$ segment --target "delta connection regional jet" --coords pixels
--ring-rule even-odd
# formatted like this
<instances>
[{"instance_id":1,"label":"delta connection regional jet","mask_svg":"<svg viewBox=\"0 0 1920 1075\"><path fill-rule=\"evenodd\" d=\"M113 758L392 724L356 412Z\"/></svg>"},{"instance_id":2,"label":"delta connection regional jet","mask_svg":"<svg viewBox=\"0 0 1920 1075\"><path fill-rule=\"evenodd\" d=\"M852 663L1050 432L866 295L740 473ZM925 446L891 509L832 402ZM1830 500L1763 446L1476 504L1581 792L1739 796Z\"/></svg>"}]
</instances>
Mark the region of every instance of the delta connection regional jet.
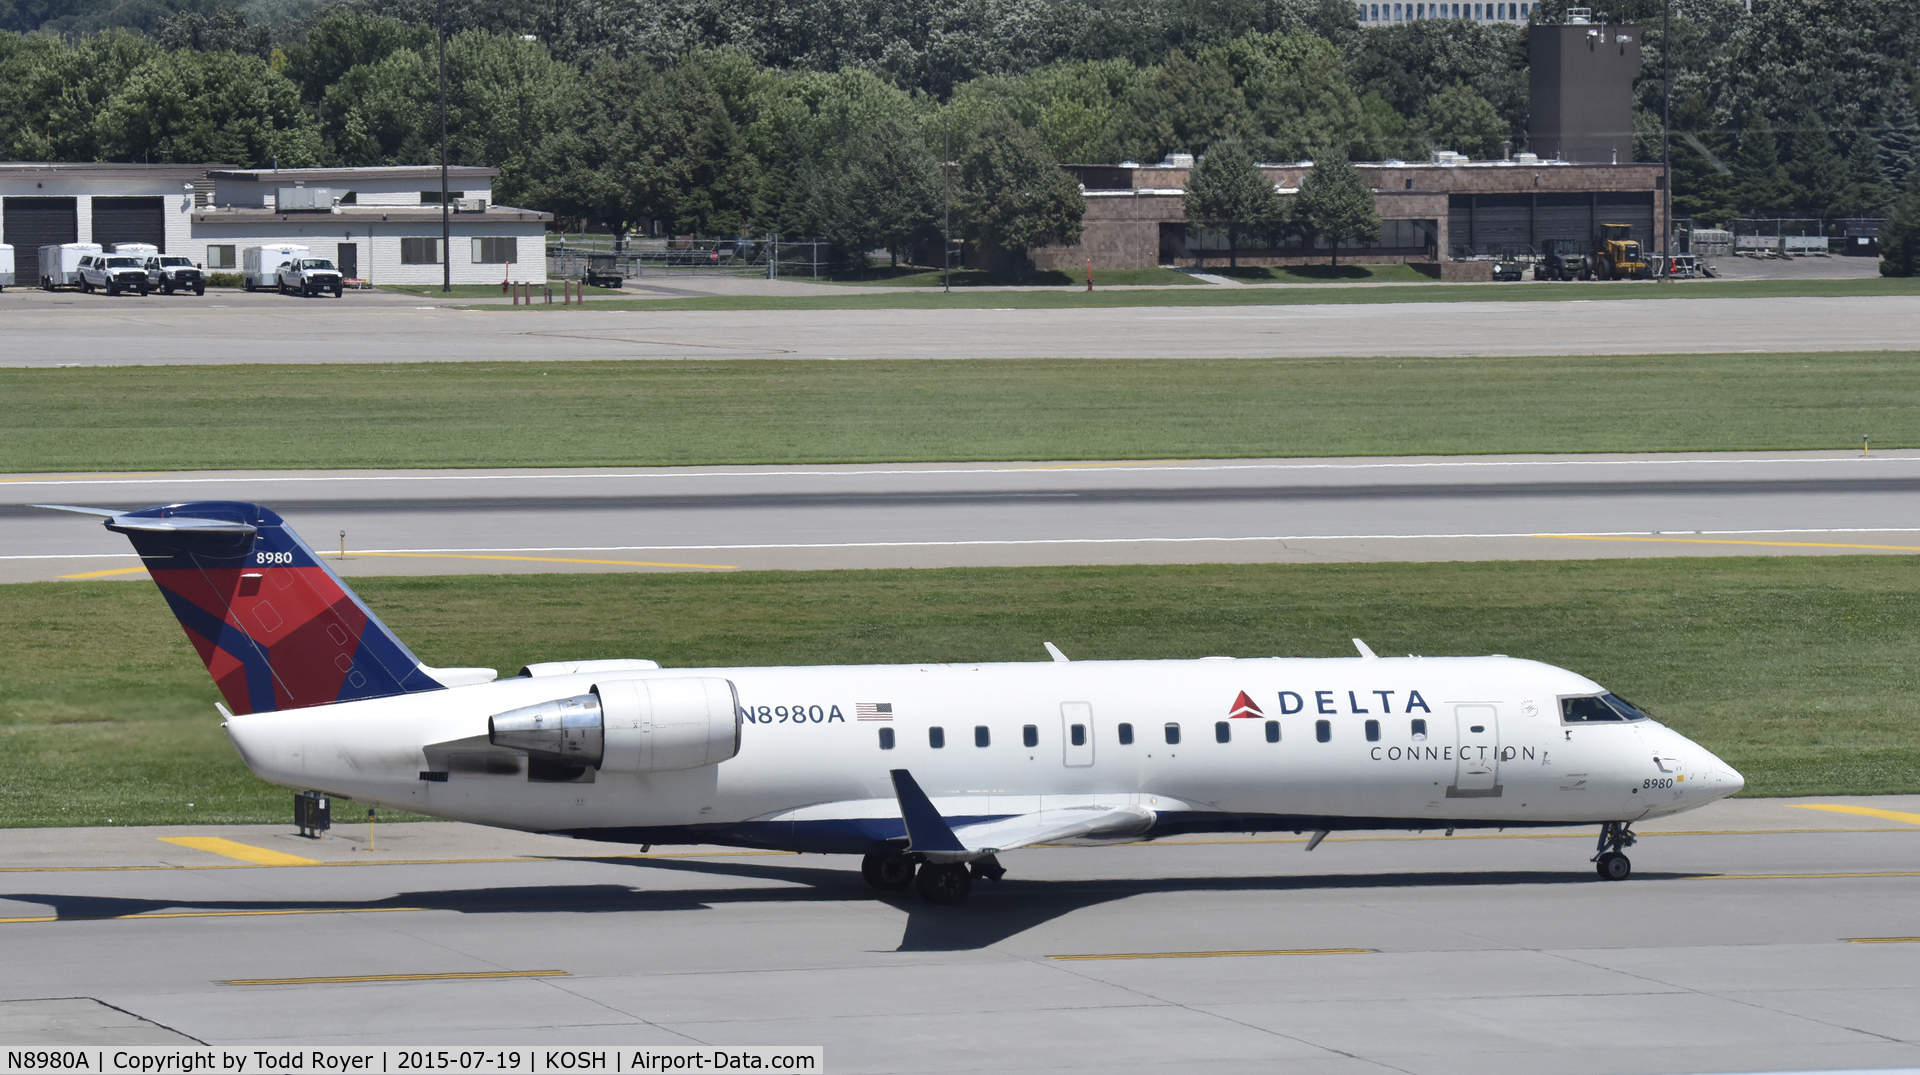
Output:
<instances>
[{"instance_id":1,"label":"delta connection regional jet","mask_svg":"<svg viewBox=\"0 0 1920 1075\"><path fill-rule=\"evenodd\" d=\"M1040 844L1126 842L1197 832L1311 831L1310 851L1331 831L1600 825L1594 865L1602 880L1628 878L1633 823L1698 807L1741 790L1744 778L1719 758L1578 673L1510 657L1379 658L1357 639L1358 657L1071 662L1048 642L1052 660L1027 663L667 669L645 659L531 664L504 680L492 669L426 667L272 510L246 503L196 501L126 512L76 507L129 537L225 698L224 729L252 772L273 783L469 823L636 844L709 844L863 856L862 875L876 890L916 889L934 904L964 901L975 878L1000 879L1000 853Z\"/></svg>"}]
</instances>

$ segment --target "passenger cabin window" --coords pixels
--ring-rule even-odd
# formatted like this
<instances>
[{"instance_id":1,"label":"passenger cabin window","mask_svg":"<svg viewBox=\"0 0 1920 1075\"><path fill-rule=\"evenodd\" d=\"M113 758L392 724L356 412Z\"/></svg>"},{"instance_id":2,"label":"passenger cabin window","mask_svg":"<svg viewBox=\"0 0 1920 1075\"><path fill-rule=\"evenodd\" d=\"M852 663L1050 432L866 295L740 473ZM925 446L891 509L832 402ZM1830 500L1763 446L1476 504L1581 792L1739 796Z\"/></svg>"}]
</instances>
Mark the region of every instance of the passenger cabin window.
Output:
<instances>
[{"instance_id":1,"label":"passenger cabin window","mask_svg":"<svg viewBox=\"0 0 1920 1075\"><path fill-rule=\"evenodd\" d=\"M1231 738L1231 726L1229 722L1225 721L1216 722L1215 731L1217 743L1228 743Z\"/></svg>"},{"instance_id":2,"label":"passenger cabin window","mask_svg":"<svg viewBox=\"0 0 1920 1075\"><path fill-rule=\"evenodd\" d=\"M1168 745L1177 745L1180 741L1180 727L1178 723L1170 722L1165 725L1165 740Z\"/></svg>"},{"instance_id":3,"label":"passenger cabin window","mask_svg":"<svg viewBox=\"0 0 1920 1075\"><path fill-rule=\"evenodd\" d=\"M974 733L974 739L976 747L981 748L987 748L990 744L990 732L988 726L976 726Z\"/></svg>"},{"instance_id":4,"label":"passenger cabin window","mask_svg":"<svg viewBox=\"0 0 1920 1075\"><path fill-rule=\"evenodd\" d=\"M1074 724L1070 726L1069 735L1070 741L1073 746L1086 746L1086 726L1082 724Z\"/></svg>"},{"instance_id":5,"label":"passenger cabin window","mask_svg":"<svg viewBox=\"0 0 1920 1075\"><path fill-rule=\"evenodd\" d=\"M1318 720L1316 723L1316 738L1318 742L1323 743L1330 742L1331 736L1331 725L1329 721L1325 720Z\"/></svg>"},{"instance_id":6,"label":"passenger cabin window","mask_svg":"<svg viewBox=\"0 0 1920 1075\"><path fill-rule=\"evenodd\" d=\"M883 750L892 750L895 746L895 738L894 729L890 728L880 728L878 731L879 747Z\"/></svg>"},{"instance_id":7,"label":"passenger cabin window","mask_svg":"<svg viewBox=\"0 0 1920 1075\"><path fill-rule=\"evenodd\" d=\"M1122 745L1131 745L1134 740L1133 726L1129 723L1120 723L1117 728L1118 736L1118 742Z\"/></svg>"},{"instance_id":8,"label":"passenger cabin window","mask_svg":"<svg viewBox=\"0 0 1920 1075\"><path fill-rule=\"evenodd\" d=\"M1380 723L1378 720L1370 719L1365 722L1364 728L1365 730L1365 737L1368 742L1378 742L1380 739Z\"/></svg>"},{"instance_id":9,"label":"passenger cabin window","mask_svg":"<svg viewBox=\"0 0 1920 1075\"><path fill-rule=\"evenodd\" d=\"M940 749L944 747L944 728L936 726L929 728L929 744L932 749Z\"/></svg>"},{"instance_id":10,"label":"passenger cabin window","mask_svg":"<svg viewBox=\"0 0 1920 1075\"><path fill-rule=\"evenodd\" d=\"M1278 743L1281 739L1281 734L1280 723L1276 720L1270 720L1265 722L1265 733L1266 741L1270 743Z\"/></svg>"},{"instance_id":11,"label":"passenger cabin window","mask_svg":"<svg viewBox=\"0 0 1920 1075\"><path fill-rule=\"evenodd\" d=\"M1648 719L1647 715L1636 707L1615 695L1605 694L1598 696L1565 697L1561 699L1563 723L1589 723L1635 721Z\"/></svg>"},{"instance_id":12,"label":"passenger cabin window","mask_svg":"<svg viewBox=\"0 0 1920 1075\"><path fill-rule=\"evenodd\" d=\"M1037 726L1029 724L1023 727L1022 741L1024 746L1028 748L1036 747L1038 743L1038 737Z\"/></svg>"},{"instance_id":13,"label":"passenger cabin window","mask_svg":"<svg viewBox=\"0 0 1920 1075\"><path fill-rule=\"evenodd\" d=\"M1415 718L1410 721L1411 738L1415 741L1424 741L1427 737L1427 721L1422 718Z\"/></svg>"}]
</instances>

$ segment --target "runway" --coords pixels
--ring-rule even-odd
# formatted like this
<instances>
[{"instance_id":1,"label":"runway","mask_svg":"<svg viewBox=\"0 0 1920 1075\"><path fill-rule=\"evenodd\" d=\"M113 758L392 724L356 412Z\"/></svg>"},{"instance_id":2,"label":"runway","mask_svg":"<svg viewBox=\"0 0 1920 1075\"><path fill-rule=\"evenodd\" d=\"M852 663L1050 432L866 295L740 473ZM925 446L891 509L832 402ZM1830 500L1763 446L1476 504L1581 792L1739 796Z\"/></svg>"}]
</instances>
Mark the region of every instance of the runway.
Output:
<instances>
[{"instance_id":1,"label":"runway","mask_svg":"<svg viewBox=\"0 0 1920 1075\"><path fill-rule=\"evenodd\" d=\"M387 293L355 293L342 300L304 301L268 294L161 300L13 291L0 296L9 341L0 366L605 360L840 359L1090 357L1469 356L1909 350L1920 337L1920 297L1597 300L1062 309L687 311L464 311Z\"/></svg>"},{"instance_id":2,"label":"runway","mask_svg":"<svg viewBox=\"0 0 1920 1075\"><path fill-rule=\"evenodd\" d=\"M344 825L319 844L280 828L0 830L0 926L9 972L0 983L0 1041L17 1044L415 1044L478 1045L821 1044L829 1072L1079 1072L1522 1073L1771 1071L1919 1066L1920 796L1840 800L1731 800L1644 828L1631 880L1610 885L1592 877L1590 831L1466 835L1355 834L1304 853L1304 838L1221 840L1009 853L1009 877L956 909L870 894L848 858L586 844L447 824L384 826L371 853L362 827ZM254 867L248 852L310 858L314 866ZM225 852L161 841L210 835Z\"/></svg>"},{"instance_id":3,"label":"runway","mask_svg":"<svg viewBox=\"0 0 1920 1075\"><path fill-rule=\"evenodd\" d=\"M129 545L91 520L29 507L43 502L129 508L189 500L236 499L273 506L344 575L597 571L789 569L1147 563L1399 561L1920 552L1920 453L1748 453L1636 456L1497 457L416 472L287 472L16 476L0 481L0 582L141 576Z\"/></svg>"}]
</instances>

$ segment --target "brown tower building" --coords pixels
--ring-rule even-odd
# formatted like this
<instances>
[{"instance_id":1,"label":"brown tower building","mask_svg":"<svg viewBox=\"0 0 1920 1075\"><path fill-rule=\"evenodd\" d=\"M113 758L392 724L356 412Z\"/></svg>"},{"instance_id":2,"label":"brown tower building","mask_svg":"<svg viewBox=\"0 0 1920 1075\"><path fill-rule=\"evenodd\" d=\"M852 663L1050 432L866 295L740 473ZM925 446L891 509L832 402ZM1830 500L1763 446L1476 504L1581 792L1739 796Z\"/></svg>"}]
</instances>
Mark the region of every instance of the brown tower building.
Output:
<instances>
[{"instance_id":1,"label":"brown tower building","mask_svg":"<svg viewBox=\"0 0 1920 1075\"><path fill-rule=\"evenodd\" d=\"M1641 66L1641 34L1639 25L1594 23L1572 8L1567 24L1535 25L1530 32L1531 97L1529 130L1532 150L1542 159L1597 164L1633 163L1632 88Z\"/></svg>"}]
</instances>

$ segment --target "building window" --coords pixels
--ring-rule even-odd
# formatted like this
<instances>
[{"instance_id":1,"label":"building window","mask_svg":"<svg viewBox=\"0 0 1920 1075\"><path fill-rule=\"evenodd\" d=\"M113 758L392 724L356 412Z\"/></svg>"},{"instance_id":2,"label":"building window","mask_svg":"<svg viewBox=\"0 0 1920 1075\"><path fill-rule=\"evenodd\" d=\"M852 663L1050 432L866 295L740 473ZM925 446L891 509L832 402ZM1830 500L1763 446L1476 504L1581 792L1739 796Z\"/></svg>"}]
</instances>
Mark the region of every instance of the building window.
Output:
<instances>
[{"instance_id":1,"label":"building window","mask_svg":"<svg viewBox=\"0 0 1920 1075\"><path fill-rule=\"evenodd\" d=\"M1168 722L1165 726L1165 740L1168 745L1177 745L1180 741L1180 727L1178 723L1172 722Z\"/></svg>"},{"instance_id":2,"label":"building window","mask_svg":"<svg viewBox=\"0 0 1920 1075\"><path fill-rule=\"evenodd\" d=\"M405 265L418 265L422 264L437 265L442 263L444 250L442 240L438 237L402 237L401 242L401 263Z\"/></svg>"},{"instance_id":3,"label":"building window","mask_svg":"<svg viewBox=\"0 0 1920 1075\"><path fill-rule=\"evenodd\" d=\"M976 747L983 748L990 746L990 732L988 726L976 726L974 733L974 739Z\"/></svg>"},{"instance_id":4,"label":"building window","mask_svg":"<svg viewBox=\"0 0 1920 1075\"><path fill-rule=\"evenodd\" d=\"M1364 728L1367 742L1378 742L1380 739L1380 722L1375 719L1370 719L1365 722Z\"/></svg>"},{"instance_id":5,"label":"building window","mask_svg":"<svg viewBox=\"0 0 1920 1075\"><path fill-rule=\"evenodd\" d=\"M1121 745L1131 745L1134 739L1133 726L1129 723L1122 723L1118 725L1118 740Z\"/></svg>"},{"instance_id":6,"label":"building window","mask_svg":"<svg viewBox=\"0 0 1920 1075\"><path fill-rule=\"evenodd\" d=\"M882 728L878 729L879 746L881 750L892 750L895 746L895 736L894 729L890 728Z\"/></svg>"},{"instance_id":7,"label":"building window","mask_svg":"<svg viewBox=\"0 0 1920 1075\"><path fill-rule=\"evenodd\" d=\"M472 244L472 263L477 264L511 264L517 262L517 237L476 237L471 240Z\"/></svg>"},{"instance_id":8,"label":"building window","mask_svg":"<svg viewBox=\"0 0 1920 1075\"><path fill-rule=\"evenodd\" d=\"M932 749L940 749L944 747L944 728L937 726L929 727L929 744Z\"/></svg>"},{"instance_id":9,"label":"building window","mask_svg":"<svg viewBox=\"0 0 1920 1075\"><path fill-rule=\"evenodd\" d=\"M1277 743L1281 741L1281 734L1280 723L1276 720L1270 720L1265 722L1265 729L1266 741L1270 743Z\"/></svg>"},{"instance_id":10,"label":"building window","mask_svg":"<svg viewBox=\"0 0 1920 1075\"><path fill-rule=\"evenodd\" d=\"M1331 729L1330 722L1326 720L1318 720L1316 723L1316 738L1318 742L1323 743L1330 742L1331 736Z\"/></svg>"},{"instance_id":11,"label":"building window","mask_svg":"<svg viewBox=\"0 0 1920 1075\"><path fill-rule=\"evenodd\" d=\"M420 204L441 204L441 191L420 191ZM449 202L454 202L465 198L467 194L463 191L448 190L445 194Z\"/></svg>"},{"instance_id":12,"label":"building window","mask_svg":"<svg viewBox=\"0 0 1920 1075\"><path fill-rule=\"evenodd\" d=\"M1231 726L1229 722L1225 721L1218 721L1215 728L1216 742L1221 743L1228 743L1231 738Z\"/></svg>"},{"instance_id":13,"label":"building window","mask_svg":"<svg viewBox=\"0 0 1920 1075\"><path fill-rule=\"evenodd\" d=\"M206 266L208 270L223 269L232 269L236 267L236 245L209 245L206 249Z\"/></svg>"},{"instance_id":14,"label":"building window","mask_svg":"<svg viewBox=\"0 0 1920 1075\"><path fill-rule=\"evenodd\" d=\"M1028 748L1036 747L1038 742L1037 726L1029 724L1024 726L1022 736L1023 745Z\"/></svg>"}]
</instances>

